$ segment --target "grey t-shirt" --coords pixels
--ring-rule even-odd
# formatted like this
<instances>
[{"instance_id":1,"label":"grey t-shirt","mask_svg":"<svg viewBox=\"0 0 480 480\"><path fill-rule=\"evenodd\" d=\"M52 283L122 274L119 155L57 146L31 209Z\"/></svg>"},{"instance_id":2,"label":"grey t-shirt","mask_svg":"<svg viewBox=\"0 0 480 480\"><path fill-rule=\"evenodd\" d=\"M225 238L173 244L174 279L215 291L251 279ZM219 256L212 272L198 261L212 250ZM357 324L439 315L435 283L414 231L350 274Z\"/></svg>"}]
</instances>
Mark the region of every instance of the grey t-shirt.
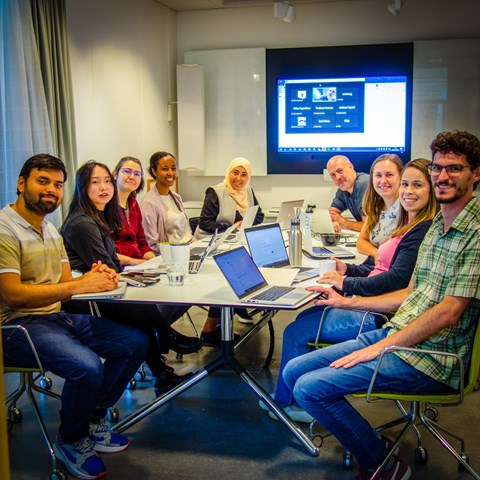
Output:
<instances>
[{"instance_id":1,"label":"grey t-shirt","mask_svg":"<svg viewBox=\"0 0 480 480\"><path fill-rule=\"evenodd\" d=\"M365 215L362 208L362 202L369 180L369 175L361 172L357 173L352 194L338 189L330 207L338 209L341 213L348 209L357 222L362 221L362 219Z\"/></svg>"}]
</instances>

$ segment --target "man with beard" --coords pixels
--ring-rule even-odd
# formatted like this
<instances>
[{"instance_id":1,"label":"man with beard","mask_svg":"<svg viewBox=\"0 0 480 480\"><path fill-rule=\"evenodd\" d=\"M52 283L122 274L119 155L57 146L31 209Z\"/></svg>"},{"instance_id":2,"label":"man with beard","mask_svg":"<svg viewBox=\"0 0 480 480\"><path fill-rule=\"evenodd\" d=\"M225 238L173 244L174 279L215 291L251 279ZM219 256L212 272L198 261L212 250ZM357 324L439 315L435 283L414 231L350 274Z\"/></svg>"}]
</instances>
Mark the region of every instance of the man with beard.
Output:
<instances>
[{"instance_id":1,"label":"man with beard","mask_svg":"<svg viewBox=\"0 0 480 480\"><path fill-rule=\"evenodd\" d=\"M316 305L386 312L398 311L383 328L359 335L356 339L312 352L292 360L287 364L283 376L299 405L332 433L355 455L360 465L360 479L369 479L387 455L388 444L344 398L348 394L367 389L378 357L385 348L392 346L409 347L453 353L459 355L468 369L473 339L478 321L480 302L480 203L472 194L480 179L480 141L472 134L462 131L440 133L431 143L432 161L429 168L436 197L442 208L435 218L420 247L416 266L410 285L405 289L375 297L344 298L330 289L314 288L327 296L327 300L317 300ZM455 390L459 384L459 368L444 357L436 357L403 351L398 351L384 357L376 382L376 388L402 392L446 392ZM381 480L408 479L412 473L406 462L394 455L379 476Z\"/></svg>"},{"instance_id":2,"label":"man with beard","mask_svg":"<svg viewBox=\"0 0 480 480\"><path fill-rule=\"evenodd\" d=\"M353 165L348 158L342 155L337 155L330 158L326 166L329 175L338 189L329 209L330 215L337 231L341 228L345 228L357 231L361 231L365 218L362 205L364 195L369 182L369 176L364 173L357 173ZM341 214L348 209L354 218L354 221L349 220Z\"/></svg>"},{"instance_id":3,"label":"man with beard","mask_svg":"<svg viewBox=\"0 0 480 480\"><path fill-rule=\"evenodd\" d=\"M130 441L122 435L112 433L103 421L107 409L119 399L127 384L143 361L148 345L147 337L140 331L103 318L78 314L66 314L60 310L60 301L69 299L73 294L113 290L117 284L119 275L98 261L83 277L73 279L62 239L54 226L45 219L45 215L53 212L62 200L64 183L67 177L65 166L58 158L45 154L38 154L27 160L21 170L17 183L17 201L0 211L0 324L20 326L27 330L46 369L65 379L61 401L59 434L53 450L63 460L72 475L88 479L104 476L106 472L105 465L96 452L116 452L126 449ZM3 350L6 363L26 367L37 367L36 362L26 336L20 328L3 330Z\"/></svg>"}]
</instances>

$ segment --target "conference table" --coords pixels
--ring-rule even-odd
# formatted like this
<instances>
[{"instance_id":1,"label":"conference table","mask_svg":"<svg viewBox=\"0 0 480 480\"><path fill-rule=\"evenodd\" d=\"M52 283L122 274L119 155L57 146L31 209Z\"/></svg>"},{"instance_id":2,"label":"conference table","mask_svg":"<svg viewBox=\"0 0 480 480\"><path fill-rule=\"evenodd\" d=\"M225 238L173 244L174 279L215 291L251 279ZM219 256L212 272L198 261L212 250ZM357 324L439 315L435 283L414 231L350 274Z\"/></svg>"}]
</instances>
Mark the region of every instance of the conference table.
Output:
<instances>
[{"instance_id":1,"label":"conference table","mask_svg":"<svg viewBox=\"0 0 480 480\"><path fill-rule=\"evenodd\" d=\"M177 396L181 394L225 365L229 366L267 406L291 432L312 456L317 456L319 452L318 448L298 426L290 418L268 393L242 365L235 359L234 324L234 307L261 309L270 311L270 315L264 315L260 321L247 333L245 337L252 335L267 322L271 320L277 310L297 310L309 303L315 298L314 294L292 307L266 305L240 302L230 287L212 258L206 258L198 274L187 275L183 286L169 286L166 276L162 275L160 282L143 288L127 287L125 296L117 301L123 302L209 306L216 306L221 308L221 355L179 385L162 395L154 399L113 426L112 431L123 432L137 423ZM298 285L303 286L315 284L315 278ZM146 265L153 267L160 264L160 259L156 265L155 259ZM246 340L243 336L237 347ZM304 258L306 265L313 262Z\"/></svg>"}]
</instances>

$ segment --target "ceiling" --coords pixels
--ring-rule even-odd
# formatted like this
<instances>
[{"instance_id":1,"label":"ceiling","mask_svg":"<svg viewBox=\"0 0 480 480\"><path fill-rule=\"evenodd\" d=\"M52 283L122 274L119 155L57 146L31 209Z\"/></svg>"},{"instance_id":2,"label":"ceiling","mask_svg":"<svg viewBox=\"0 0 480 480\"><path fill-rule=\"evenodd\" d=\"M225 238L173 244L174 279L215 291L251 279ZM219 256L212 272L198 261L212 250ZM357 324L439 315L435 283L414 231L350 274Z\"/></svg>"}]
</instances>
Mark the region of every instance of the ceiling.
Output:
<instances>
[{"instance_id":1,"label":"ceiling","mask_svg":"<svg viewBox=\"0 0 480 480\"><path fill-rule=\"evenodd\" d=\"M272 5L276 2L272 0L270 1L266 0L153 0L156 2L175 11L205 10L210 9L222 9L236 7L246 7ZM362 0L294 0L289 3L296 4L319 3L354 1L364 1Z\"/></svg>"}]
</instances>

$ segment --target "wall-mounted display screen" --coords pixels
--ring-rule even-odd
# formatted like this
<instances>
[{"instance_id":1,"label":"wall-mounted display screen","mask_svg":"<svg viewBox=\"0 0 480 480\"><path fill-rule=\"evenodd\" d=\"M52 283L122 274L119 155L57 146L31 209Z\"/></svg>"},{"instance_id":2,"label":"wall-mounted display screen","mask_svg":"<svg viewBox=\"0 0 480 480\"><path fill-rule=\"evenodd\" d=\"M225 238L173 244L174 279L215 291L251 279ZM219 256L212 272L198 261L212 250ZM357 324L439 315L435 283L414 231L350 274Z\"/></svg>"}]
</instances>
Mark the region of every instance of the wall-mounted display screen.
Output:
<instances>
[{"instance_id":1,"label":"wall-mounted display screen","mask_svg":"<svg viewBox=\"0 0 480 480\"><path fill-rule=\"evenodd\" d=\"M322 173L329 158L334 155L341 154L348 156L359 171L368 171L371 163L377 156L389 152L397 154L406 161L410 158L413 48L411 44L267 50L267 156L269 173Z\"/></svg>"}]
</instances>

